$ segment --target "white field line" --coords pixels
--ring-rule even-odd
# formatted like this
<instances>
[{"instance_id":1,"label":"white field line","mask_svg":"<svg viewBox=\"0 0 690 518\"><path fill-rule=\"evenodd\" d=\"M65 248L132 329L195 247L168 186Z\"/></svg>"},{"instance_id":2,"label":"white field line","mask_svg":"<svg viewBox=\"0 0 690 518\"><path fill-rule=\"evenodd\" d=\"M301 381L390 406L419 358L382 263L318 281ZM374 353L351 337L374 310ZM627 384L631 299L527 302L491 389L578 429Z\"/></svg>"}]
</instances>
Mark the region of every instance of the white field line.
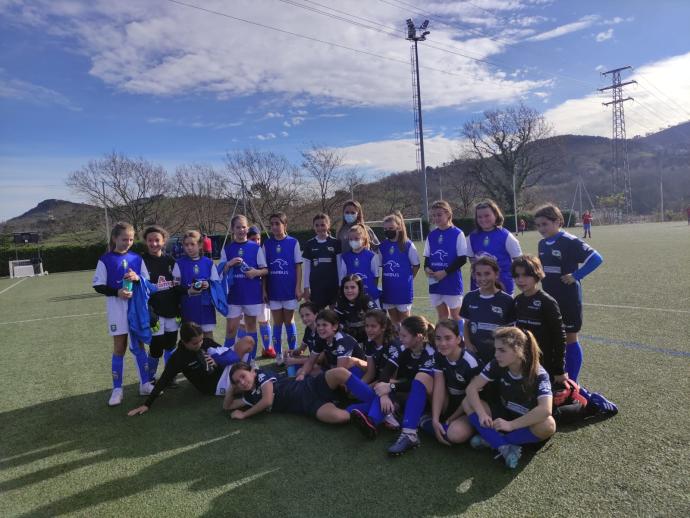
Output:
<instances>
[{"instance_id":1,"label":"white field line","mask_svg":"<svg viewBox=\"0 0 690 518\"><path fill-rule=\"evenodd\" d=\"M0 295L8 291L19 284L27 279L29 277L25 277L23 278L11 285L1 291L0 290Z\"/></svg>"},{"instance_id":2,"label":"white field line","mask_svg":"<svg viewBox=\"0 0 690 518\"><path fill-rule=\"evenodd\" d=\"M32 319L16 321L4 322L0 322L0 325L20 324L24 323L37 322L41 321L50 320L70 318L86 317L95 316L101 316L105 314L105 312L98 312L94 313L71 315L57 316Z\"/></svg>"},{"instance_id":3,"label":"white field line","mask_svg":"<svg viewBox=\"0 0 690 518\"><path fill-rule=\"evenodd\" d=\"M690 314L690 310L669 309L665 308L639 307L641 306L616 305L612 305L591 303L585 303L582 305L588 306L608 308L625 309L637 310L650 311L655 311L673 313L686 314ZM425 296L416 296L415 299L425 299L427 300L431 297Z\"/></svg>"}]
</instances>

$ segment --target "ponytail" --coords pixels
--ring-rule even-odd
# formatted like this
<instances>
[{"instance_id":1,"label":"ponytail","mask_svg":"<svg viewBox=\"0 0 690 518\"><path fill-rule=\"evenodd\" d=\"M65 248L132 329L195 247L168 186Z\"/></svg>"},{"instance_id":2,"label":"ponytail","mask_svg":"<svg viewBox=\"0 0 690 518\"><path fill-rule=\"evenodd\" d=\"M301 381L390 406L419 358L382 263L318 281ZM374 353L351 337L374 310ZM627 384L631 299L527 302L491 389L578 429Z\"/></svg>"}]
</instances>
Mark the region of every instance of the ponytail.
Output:
<instances>
[{"instance_id":1,"label":"ponytail","mask_svg":"<svg viewBox=\"0 0 690 518\"><path fill-rule=\"evenodd\" d=\"M401 323L401 326L405 328L412 335L421 335L425 337L426 342L435 348L435 328L425 317L414 315L404 319Z\"/></svg>"},{"instance_id":2,"label":"ponytail","mask_svg":"<svg viewBox=\"0 0 690 518\"><path fill-rule=\"evenodd\" d=\"M516 327L501 327L495 333L495 339L500 341L515 351L521 357L521 368L524 387L526 391L531 391L536 380L540 365L540 359L541 351L534 335L529 331L524 331Z\"/></svg>"}]
</instances>

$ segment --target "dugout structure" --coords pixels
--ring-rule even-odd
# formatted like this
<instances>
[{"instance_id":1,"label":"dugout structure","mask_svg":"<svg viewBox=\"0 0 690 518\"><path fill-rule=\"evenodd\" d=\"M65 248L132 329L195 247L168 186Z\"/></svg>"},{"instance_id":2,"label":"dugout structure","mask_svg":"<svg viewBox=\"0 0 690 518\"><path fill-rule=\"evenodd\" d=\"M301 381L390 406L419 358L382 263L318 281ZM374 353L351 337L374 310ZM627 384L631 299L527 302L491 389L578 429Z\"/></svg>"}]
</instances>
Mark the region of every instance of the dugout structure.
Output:
<instances>
[{"instance_id":1,"label":"dugout structure","mask_svg":"<svg viewBox=\"0 0 690 518\"><path fill-rule=\"evenodd\" d=\"M413 241L424 241L423 227L422 218L406 218L404 221L409 239ZM375 231L380 240L383 239L383 220L377 220L375 221L365 221L364 223ZM377 233L376 229L380 229Z\"/></svg>"}]
</instances>

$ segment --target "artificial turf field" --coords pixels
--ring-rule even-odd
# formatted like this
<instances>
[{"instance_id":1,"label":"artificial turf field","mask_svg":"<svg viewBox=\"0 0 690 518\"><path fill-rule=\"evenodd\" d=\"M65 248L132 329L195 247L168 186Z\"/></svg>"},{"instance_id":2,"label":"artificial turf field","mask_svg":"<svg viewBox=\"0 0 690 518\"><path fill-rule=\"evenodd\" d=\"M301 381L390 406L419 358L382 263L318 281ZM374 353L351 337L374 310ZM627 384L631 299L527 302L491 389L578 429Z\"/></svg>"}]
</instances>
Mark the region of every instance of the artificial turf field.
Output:
<instances>
[{"instance_id":1,"label":"artificial turf field","mask_svg":"<svg viewBox=\"0 0 690 518\"><path fill-rule=\"evenodd\" d=\"M220 399L203 397L184 381L179 389L167 391L146 415L128 419L126 411L140 404L135 364L129 352L125 370L125 401L122 407L109 408L111 343L104 321L104 301L90 290L92 272L76 272L22 280L0 279L0 516L447 516L457 515L482 516L690 516L690 495L690 226L679 223L594 227L591 244L604 255L604 264L584 281L585 306L583 386L603 393L620 405L617 417L574 428L562 428L540 451L526 451L517 470L509 471L486 451L474 451L465 445L449 448L422 434L422 447L399 458L387 458L385 449L396 436L386 431L371 443L350 426L330 426L297 416L263 415L237 423L223 415ZM415 312L432 317L421 275L416 284ZM530 231L520 238L524 252L535 253L539 235ZM224 336L220 324L215 338Z\"/></svg>"}]
</instances>

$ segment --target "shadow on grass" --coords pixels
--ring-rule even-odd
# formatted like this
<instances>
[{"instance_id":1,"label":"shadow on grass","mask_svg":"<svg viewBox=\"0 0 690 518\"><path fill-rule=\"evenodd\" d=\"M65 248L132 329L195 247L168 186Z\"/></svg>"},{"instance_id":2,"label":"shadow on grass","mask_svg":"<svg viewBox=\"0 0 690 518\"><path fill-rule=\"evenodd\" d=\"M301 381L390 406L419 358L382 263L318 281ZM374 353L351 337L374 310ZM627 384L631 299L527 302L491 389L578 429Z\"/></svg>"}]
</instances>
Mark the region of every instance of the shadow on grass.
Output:
<instances>
[{"instance_id":1,"label":"shadow on grass","mask_svg":"<svg viewBox=\"0 0 690 518\"><path fill-rule=\"evenodd\" d=\"M72 295L53 297L47 300L50 302L58 302L76 300L86 299L93 298L100 298L104 297L100 293L90 292L88 293L74 294Z\"/></svg>"},{"instance_id":2,"label":"shadow on grass","mask_svg":"<svg viewBox=\"0 0 690 518\"><path fill-rule=\"evenodd\" d=\"M231 421L221 412L219 399L205 398L186 386L161 399L149 414L129 419L125 411L139 403L134 385L126 388L126 407L106 408L107 390L66 398L0 414L0 435L2 439L0 492L13 514L25 516L52 516L98 508L99 512L130 514L243 515L318 516L339 515L376 516L393 513L399 516L442 515L455 514L498 493L520 472L507 470L486 451L476 452L465 446L448 448L438 444L430 437L422 436L422 447L400 458L387 458L386 449L396 436L385 432L375 441L366 441L352 426L328 426L299 416L264 415L242 422ZM529 462L532 453L525 454L521 468Z\"/></svg>"}]
</instances>

